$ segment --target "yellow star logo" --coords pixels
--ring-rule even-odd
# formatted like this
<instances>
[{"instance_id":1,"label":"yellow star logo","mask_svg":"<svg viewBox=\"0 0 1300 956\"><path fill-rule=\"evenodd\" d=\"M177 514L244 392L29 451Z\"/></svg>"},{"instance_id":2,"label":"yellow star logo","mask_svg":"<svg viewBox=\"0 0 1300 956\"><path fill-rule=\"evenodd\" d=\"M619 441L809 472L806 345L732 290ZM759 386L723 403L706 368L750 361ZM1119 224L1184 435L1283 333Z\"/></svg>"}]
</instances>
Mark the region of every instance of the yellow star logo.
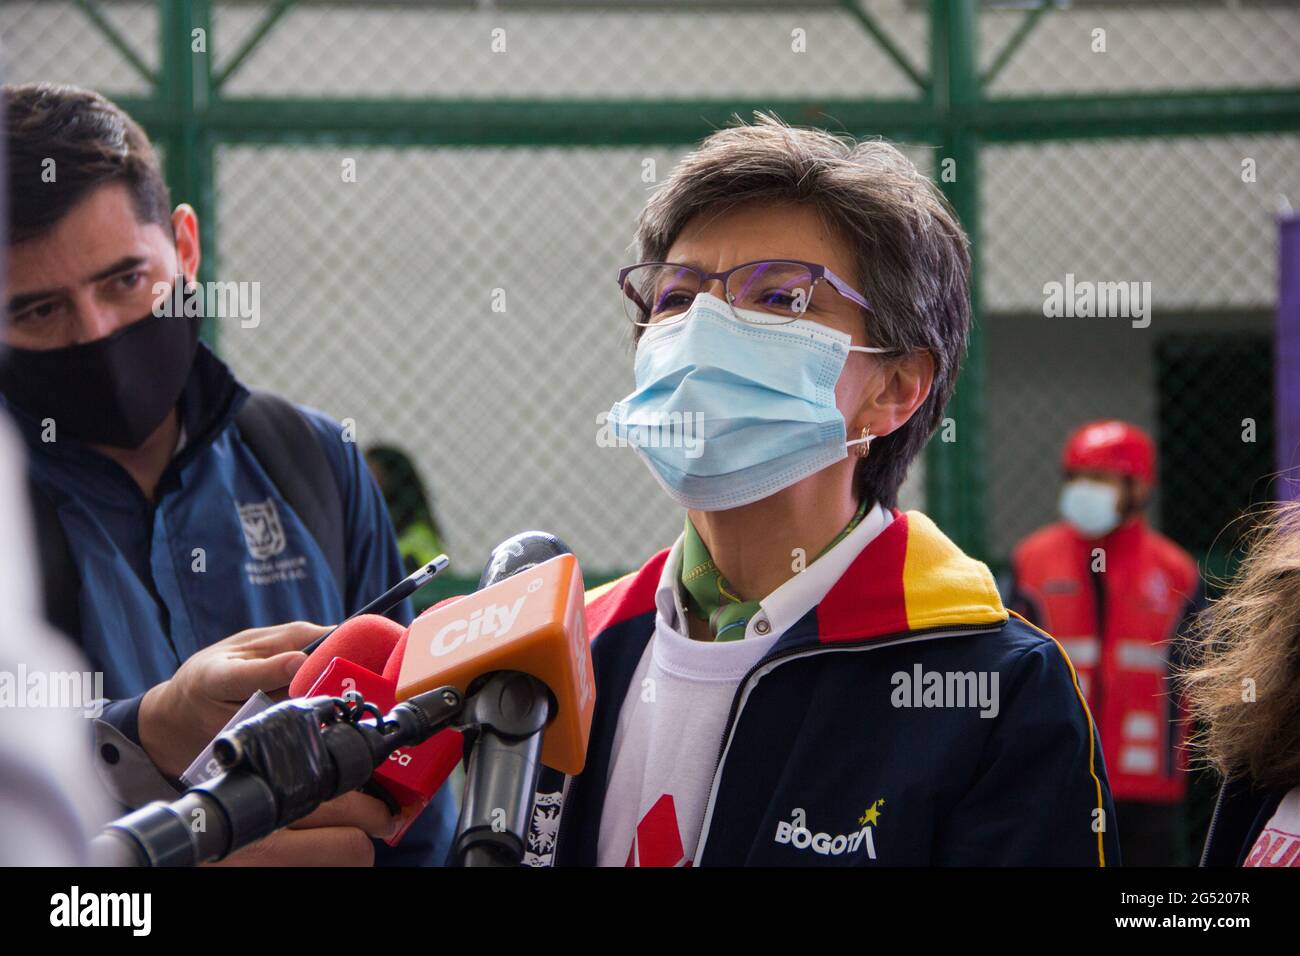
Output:
<instances>
[{"instance_id":1,"label":"yellow star logo","mask_svg":"<svg viewBox=\"0 0 1300 956\"><path fill-rule=\"evenodd\" d=\"M881 809L885 802L884 798L880 798L871 805L858 820L859 824L864 826L869 825L878 825Z\"/></svg>"}]
</instances>

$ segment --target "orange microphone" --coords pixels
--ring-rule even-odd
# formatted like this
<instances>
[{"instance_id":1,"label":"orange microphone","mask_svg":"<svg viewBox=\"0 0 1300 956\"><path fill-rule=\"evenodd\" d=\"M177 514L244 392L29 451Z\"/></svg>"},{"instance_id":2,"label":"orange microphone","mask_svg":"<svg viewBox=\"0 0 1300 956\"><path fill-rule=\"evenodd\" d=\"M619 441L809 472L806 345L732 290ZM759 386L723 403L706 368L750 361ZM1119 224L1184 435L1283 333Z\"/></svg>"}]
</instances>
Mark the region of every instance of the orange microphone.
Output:
<instances>
[{"instance_id":1,"label":"orange microphone","mask_svg":"<svg viewBox=\"0 0 1300 956\"><path fill-rule=\"evenodd\" d=\"M556 557L465 597L430 610L411 624L400 652L400 669L395 683L398 702L438 686L452 685L468 697L478 678L500 671L518 671L532 676L544 683L555 701L544 734L541 763L570 775L582 772L594 706L594 684L585 621L582 576L576 559L572 554Z\"/></svg>"},{"instance_id":2,"label":"orange microphone","mask_svg":"<svg viewBox=\"0 0 1300 956\"><path fill-rule=\"evenodd\" d=\"M583 769L595 702L595 686L585 621L584 590L579 564L561 541L543 532L526 532L495 548L478 592L432 608L412 623L385 667L385 676L395 677L397 701L449 684L467 697L459 726L477 733L470 753L456 852L467 865L511 865L522 858L541 763L572 776Z\"/></svg>"}]
</instances>

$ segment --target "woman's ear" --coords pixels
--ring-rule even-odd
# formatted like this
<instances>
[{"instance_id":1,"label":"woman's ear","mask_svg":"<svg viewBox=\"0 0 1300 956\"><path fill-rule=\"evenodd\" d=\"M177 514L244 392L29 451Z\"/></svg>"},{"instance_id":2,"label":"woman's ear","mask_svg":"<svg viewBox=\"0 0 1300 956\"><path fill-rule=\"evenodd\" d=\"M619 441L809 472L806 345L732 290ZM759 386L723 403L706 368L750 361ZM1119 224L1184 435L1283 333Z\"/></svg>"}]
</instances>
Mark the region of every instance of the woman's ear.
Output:
<instances>
[{"instance_id":1,"label":"woman's ear","mask_svg":"<svg viewBox=\"0 0 1300 956\"><path fill-rule=\"evenodd\" d=\"M925 401L932 387L934 375L934 361L930 351L916 350L898 358L884 357L881 362L880 378L873 377L874 381L881 383L870 390L853 421L849 423L849 431L856 436L864 426L869 426L873 436L884 436L902 427Z\"/></svg>"}]
</instances>

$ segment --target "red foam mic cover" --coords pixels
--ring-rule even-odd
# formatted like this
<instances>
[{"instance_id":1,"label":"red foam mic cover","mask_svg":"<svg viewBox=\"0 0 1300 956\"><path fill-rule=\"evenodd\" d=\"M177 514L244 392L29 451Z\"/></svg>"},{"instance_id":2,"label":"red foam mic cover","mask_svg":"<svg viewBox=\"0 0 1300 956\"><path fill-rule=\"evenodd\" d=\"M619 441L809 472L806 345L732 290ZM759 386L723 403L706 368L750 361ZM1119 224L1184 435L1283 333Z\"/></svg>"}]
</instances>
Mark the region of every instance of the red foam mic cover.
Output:
<instances>
[{"instance_id":1,"label":"red foam mic cover","mask_svg":"<svg viewBox=\"0 0 1300 956\"><path fill-rule=\"evenodd\" d=\"M445 729L421 743L403 747L395 751L375 769L371 781L386 791L400 806L401 826L386 842L391 846L396 846L461 760L463 741L460 733L451 729ZM361 693L366 701L386 714L395 705L394 684L374 672L345 659L335 657L305 696L341 696L349 690Z\"/></svg>"},{"instance_id":2,"label":"red foam mic cover","mask_svg":"<svg viewBox=\"0 0 1300 956\"><path fill-rule=\"evenodd\" d=\"M391 653L382 671L382 676L395 685L397 678L400 673L401 665L404 655L409 631L404 631Z\"/></svg>"},{"instance_id":3,"label":"red foam mic cover","mask_svg":"<svg viewBox=\"0 0 1300 956\"><path fill-rule=\"evenodd\" d=\"M307 693L334 658L343 658L377 674L382 671L399 640L404 640L405 627L388 618L373 613L352 618L339 625L308 658L296 673L289 686L290 697L299 697Z\"/></svg>"},{"instance_id":4,"label":"red foam mic cover","mask_svg":"<svg viewBox=\"0 0 1300 956\"><path fill-rule=\"evenodd\" d=\"M401 634L390 654L382 670L382 676L395 685L399 676L406 647L409 629L404 629ZM460 599L464 596L453 596L433 605L420 614L417 619L427 616L432 612Z\"/></svg>"}]
</instances>

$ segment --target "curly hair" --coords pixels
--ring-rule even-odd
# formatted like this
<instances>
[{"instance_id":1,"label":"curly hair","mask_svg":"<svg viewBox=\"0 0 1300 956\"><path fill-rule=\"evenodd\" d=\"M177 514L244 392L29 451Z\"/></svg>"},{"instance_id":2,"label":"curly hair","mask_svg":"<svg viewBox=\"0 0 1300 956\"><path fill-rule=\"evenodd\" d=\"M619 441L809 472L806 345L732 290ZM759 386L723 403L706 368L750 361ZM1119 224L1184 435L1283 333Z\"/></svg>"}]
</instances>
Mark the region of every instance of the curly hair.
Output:
<instances>
[{"instance_id":1,"label":"curly hair","mask_svg":"<svg viewBox=\"0 0 1300 956\"><path fill-rule=\"evenodd\" d=\"M1192 665L1183 677L1191 710L1203 726L1191 742L1199 758L1227 777L1247 777L1263 787L1300 785L1300 502L1272 505L1247 538L1249 549L1233 581L1221 597L1198 616L1192 634L1196 646Z\"/></svg>"}]
</instances>

